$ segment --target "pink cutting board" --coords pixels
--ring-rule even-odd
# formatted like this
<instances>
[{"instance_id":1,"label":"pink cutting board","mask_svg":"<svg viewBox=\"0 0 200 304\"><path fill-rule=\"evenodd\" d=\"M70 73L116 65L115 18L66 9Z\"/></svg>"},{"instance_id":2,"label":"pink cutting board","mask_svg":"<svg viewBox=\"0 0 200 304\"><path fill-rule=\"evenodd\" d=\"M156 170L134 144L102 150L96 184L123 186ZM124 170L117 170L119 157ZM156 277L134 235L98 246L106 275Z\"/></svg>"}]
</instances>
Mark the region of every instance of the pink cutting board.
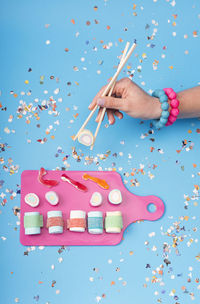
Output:
<instances>
[{"instance_id":1,"label":"pink cutting board","mask_svg":"<svg viewBox=\"0 0 200 304\"><path fill-rule=\"evenodd\" d=\"M44 179L54 179L59 180L59 184L55 187L49 188L39 183L37 179L38 175L38 170L26 170L22 172L21 179L21 205L20 228L20 242L24 245L103 245L117 245L122 239L124 230L126 229L128 225L138 220L148 220L153 221L158 219L164 214L164 205L161 199L155 196L137 196L127 190L122 181L120 174L116 172L102 171L87 171L87 173L93 176L106 180L110 187L107 191L103 189L90 180L86 181L82 180L82 176L86 171L49 171L48 172ZM102 211L104 215L106 211L115 211L119 210L122 212L124 228L120 234L110 234L105 232L100 235L94 235L90 234L86 231L83 233L78 232L64 231L63 234L49 234L46 225L46 213L51 210L61 210L65 221L68 217L69 219L70 210L98 211ZM24 212L38 211L44 216L44 226L41 230L41 235L25 235L23 217L24 219ZM72 178L84 184L88 187L88 192L83 192L78 190L68 183L61 181L60 176L65 173ZM118 206L110 204L107 199L110 190L118 189L122 192L123 202ZM25 195L31 192L36 193L40 199L39 207L33 208L27 205L24 200ZM60 199L58 206L51 206L45 199L45 193L51 190L56 191ZM97 191L101 193L103 197L103 202L101 206L97 207L92 207L89 203L92 193ZM152 213L148 211L147 206L152 202L156 207L156 211Z\"/></svg>"}]
</instances>

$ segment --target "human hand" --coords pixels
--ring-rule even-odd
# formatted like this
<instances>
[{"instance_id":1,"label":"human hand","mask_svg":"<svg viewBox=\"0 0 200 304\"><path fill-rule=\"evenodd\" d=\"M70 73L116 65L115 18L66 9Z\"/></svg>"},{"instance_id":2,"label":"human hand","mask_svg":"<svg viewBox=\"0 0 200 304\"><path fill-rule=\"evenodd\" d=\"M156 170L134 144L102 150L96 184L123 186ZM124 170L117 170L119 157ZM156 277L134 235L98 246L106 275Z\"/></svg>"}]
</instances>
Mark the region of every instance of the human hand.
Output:
<instances>
[{"instance_id":1,"label":"human hand","mask_svg":"<svg viewBox=\"0 0 200 304\"><path fill-rule=\"evenodd\" d=\"M107 114L109 122L111 125L115 123L115 119L114 115L120 119L124 118L123 117L122 111L134 118L139 118L147 120L148 119L156 119L160 118L161 114L161 107L159 99L149 95L142 89L128 78L124 78L118 81L117 81L113 90L112 96L108 97L109 96L101 97L106 86L102 87L101 89L94 98L92 102L89 106L89 109L92 110L97 103L100 107L96 120L97 123L100 118L103 107L107 107Z\"/></svg>"}]
</instances>

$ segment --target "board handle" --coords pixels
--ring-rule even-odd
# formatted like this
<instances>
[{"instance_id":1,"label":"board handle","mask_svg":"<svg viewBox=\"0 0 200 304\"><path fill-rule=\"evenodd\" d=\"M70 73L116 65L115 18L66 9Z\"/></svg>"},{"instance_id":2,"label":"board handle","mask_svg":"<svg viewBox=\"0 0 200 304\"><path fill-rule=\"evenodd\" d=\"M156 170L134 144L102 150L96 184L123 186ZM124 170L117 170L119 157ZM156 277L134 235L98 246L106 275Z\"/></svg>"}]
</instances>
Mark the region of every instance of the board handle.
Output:
<instances>
[{"instance_id":1,"label":"board handle","mask_svg":"<svg viewBox=\"0 0 200 304\"><path fill-rule=\"evenodd\" d=\"M146 197L142 197L143 204L141 205L144 207L140 207L140 215L141 219L146 220L153 221L158 219L161 218L164 213L165 209L164 203L163 202L159 197L153 196L144 196Z\"/></svg>"}]
</instances>

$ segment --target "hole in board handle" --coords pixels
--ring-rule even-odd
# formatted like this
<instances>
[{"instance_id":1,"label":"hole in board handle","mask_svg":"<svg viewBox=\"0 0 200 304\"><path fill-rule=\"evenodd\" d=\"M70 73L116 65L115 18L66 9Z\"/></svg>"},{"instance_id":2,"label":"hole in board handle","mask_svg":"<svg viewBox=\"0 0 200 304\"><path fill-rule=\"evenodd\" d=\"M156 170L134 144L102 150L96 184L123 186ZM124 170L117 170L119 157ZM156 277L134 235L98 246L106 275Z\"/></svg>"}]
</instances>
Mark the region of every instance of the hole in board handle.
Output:
<instances>
[{"instance_id":1,"label":"hole in board handle","mask_svg":"<svg viewBox=\"0 0 200 304\"><path fill-rule=\"evenodd\" d=\"M148 212L153 213L157 210L155 209L157 209L155 204L153 203L149 203L147 206L147 208Z\"/></svg>"}]
</instances>

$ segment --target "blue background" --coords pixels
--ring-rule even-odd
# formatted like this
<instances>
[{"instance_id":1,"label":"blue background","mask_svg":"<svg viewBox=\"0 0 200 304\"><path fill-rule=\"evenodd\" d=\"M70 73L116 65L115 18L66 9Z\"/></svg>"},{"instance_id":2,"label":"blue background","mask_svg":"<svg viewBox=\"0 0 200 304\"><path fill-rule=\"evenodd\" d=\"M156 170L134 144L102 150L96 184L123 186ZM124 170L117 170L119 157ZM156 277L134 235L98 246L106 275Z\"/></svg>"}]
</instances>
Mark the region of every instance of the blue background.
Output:
<instances>
[{"instance_id":1,"label":"blue background","mask_svg":"<svg viewBox=\"0 0 200 304\"><path fill-rule=\"evenodd\" d=\"M199 265L199 218L198 191L200 170L199 155L200 144L199 137L199 119L177 121L173 126L149 134L150 122L137 120L127 117L109 128L105 119L92 152L71 139L81 125L88 114L87 106L98 91L114 73L126 41L137 40L138 46L120 76L125 77L135 69L133 80L147 91L157 88L173 87L176 92L199 84L199 46L200 5L198 1L134 1L53 1L10 1L2 0L0 4L0 28L1 46L0 50L1 92L1 121L0 126L2 151L0 155L1 171L0 193L1 205L0 217L1 287L0 297L1 303L38 303L47 304L107 303L111 304L126 303L200 303ZM39 169L41 165L48 169L93 170L117 170L121 174L128 189L138 195L157 195L164 200L166 207L165 215L159 221L136 223L129 226L120 245L112 247L42 247L38 248L22 246L19 241L19 219L12 209L20 206L20 173L26 169ZM18 109L21 100L33 109L29 112L24 112L19 119ZM56 101L56 110L51 115L50 96ZM91 120L89 128L94 131L95 122ZM77 161L73 146L79 156ZM46 108L38 108L43 104L47 104ZM50 125L50 134L45 134ZM157 64L153 69L155 59ZM44 79L41 85L41 75Z\"/></svg>"}]
</instances>

